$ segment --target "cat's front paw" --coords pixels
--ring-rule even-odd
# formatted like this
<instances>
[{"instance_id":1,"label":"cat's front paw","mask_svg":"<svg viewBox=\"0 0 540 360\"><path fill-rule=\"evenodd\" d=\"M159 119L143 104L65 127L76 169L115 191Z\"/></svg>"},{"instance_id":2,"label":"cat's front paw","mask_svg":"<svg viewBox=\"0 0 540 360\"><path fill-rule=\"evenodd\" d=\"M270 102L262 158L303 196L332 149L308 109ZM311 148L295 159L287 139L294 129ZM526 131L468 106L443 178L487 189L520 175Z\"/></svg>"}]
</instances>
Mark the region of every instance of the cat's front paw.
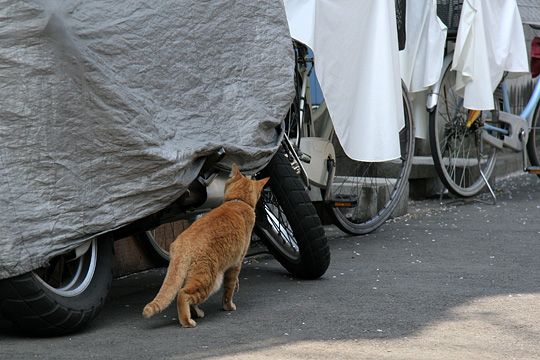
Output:
<instances>
[{"instance_id":1,"label":"cat's front paw","mask_svg":"<svg viewBox=\"0 0 540 360\"><path fill-rule=\"evenodd\" d=\"M223 309L226 311L236 311L236 305L234 303L230 302L231 303L224 303L223 305Z\"/></svg>"}]
</instances>

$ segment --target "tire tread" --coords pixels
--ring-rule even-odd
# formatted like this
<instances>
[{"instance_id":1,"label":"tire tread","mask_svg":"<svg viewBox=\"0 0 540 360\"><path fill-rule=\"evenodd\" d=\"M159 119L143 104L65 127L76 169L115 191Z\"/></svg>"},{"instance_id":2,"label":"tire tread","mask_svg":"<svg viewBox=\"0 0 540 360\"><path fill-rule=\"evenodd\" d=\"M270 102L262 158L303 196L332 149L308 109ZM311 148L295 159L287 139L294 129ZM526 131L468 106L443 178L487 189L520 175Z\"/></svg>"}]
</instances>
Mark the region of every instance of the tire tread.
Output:
<instances>
[{"instance_id":1,"label":"tire tread","mask_svg":"<svg viewBox=\"0 0 540 360\"><path fill-rule=\"evenodd\" d=\"M263 176L270 176L270 187L287 217L300 250L300 259L297 263L292 261L275 248L269 240L262 237L270 251L279 262L293 275L300 278L313 279L318 278L324 274L330 264L330 251L327 243L327 239L319 217L301 181L292 168L289 161L282 153L278 152L263 172Z\"/></svg>"}]
</instances>

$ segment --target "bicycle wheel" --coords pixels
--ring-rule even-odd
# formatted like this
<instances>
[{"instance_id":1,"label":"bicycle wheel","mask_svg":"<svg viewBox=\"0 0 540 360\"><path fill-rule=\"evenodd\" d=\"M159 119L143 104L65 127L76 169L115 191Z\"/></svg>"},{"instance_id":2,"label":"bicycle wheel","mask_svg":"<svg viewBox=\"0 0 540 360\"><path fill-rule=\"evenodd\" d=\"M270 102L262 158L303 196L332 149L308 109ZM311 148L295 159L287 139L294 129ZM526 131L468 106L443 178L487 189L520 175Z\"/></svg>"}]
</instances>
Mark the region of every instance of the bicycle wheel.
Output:
<instances>
[{"instance_id":1,"label":"bicycle wheel","mask_svg":"<svg viewBox=\"0 0 540 360\"><path fill-rule=\"evenodd\" d=\"M496 148L482 140L482 122L486 120L486 114L490 112L484 111L471 127L467 128L468 110L463 107L463 98L454 89L456 74L449 66L446 70L443 77L440 90L438 104L434 111L430 113L429 128L430 146L435 168L441 181L450 192L461 197L470 197L479 193L485 187L485 182L481 175L480 169L488 179L495 167L496 157Z\"/></svg>"},{"instance_id":2,"label":"bicycle wheel","mask_svg":"<svg viewBox=\"0 0 540 360\"><path fill-rule=\"evenodd\" d=\"M263 241L268 249L281 264L293 275L300 278L315 279L323 275L329 266L330 254L326 236L316 211L298 175L294 172L288 159L282 153L277 153L266 168L261 173L262 177L270 176L269 186L265 188L256 209L257 213L255 232Z\"/></svg>"},{"instance_id":3,"label":"bicycle wheel","mask_svg":"<svg viewBox=\"0 0 540 360\"><path fill-rule=\"evenodd\" d=\"M527 152L529 160L532 166L540 166L540 106L537 106L533 117L528 139L527 144ZM540 173L536 175L540 178Z\"/></svg>"},{"instance_id":4,"label":"bicycle wheel","mask_svg":"<svg viewBox=\"0 0 540 360\"><path fill-rule=\"evenodd\" d=\"M333 199L355 199L349 206L345 207L331 204L331 209L335 219L335 224L342 230L350 234L359 235L370 233L382 225L391 215L400 201L406 189L412 164L414 148L414 127L410 104L405 87L402 83L405 125L399 134L401 153L401 157L395 160L383 162L366 162L351 160L344 152L334 132L332 141L336 154L336 166L332 189Z\"/></svg>"},{"instance_id":5,"label":"bicycle wheel","mask_svg":"<svg viewBox=\"0 0 540 360\"><path fill-rule=\"evenodd\" d=\"M68 334L79 330L86 326L99 312L103 306L112 282L113 246L113 240L111 236L105 236L98 239L93 239L83 253L78 256L74 251L51 259L48 266L11 278L0 281L0 312L23 332L28 334L50 336Z\"/></svg>"}]
</instances>

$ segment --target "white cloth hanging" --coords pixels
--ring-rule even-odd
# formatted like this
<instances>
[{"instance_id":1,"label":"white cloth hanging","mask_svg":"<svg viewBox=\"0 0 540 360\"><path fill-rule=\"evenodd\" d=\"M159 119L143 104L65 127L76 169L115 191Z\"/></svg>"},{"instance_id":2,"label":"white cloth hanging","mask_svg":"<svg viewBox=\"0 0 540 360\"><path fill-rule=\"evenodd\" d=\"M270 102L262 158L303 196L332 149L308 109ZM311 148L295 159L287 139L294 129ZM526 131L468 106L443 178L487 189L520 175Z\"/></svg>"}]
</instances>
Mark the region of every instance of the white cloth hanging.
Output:
<instances>
[{"instance_id":1,"label":"white cloth hanging","mask_svg":"<svg viewBox=\"0 0 540 360\"><path fill-rule=\"evenodd\" d=\"M447 28L437 15L437 0L407 0L406 18L406 45L404 50L400 51L401 76L409 92L409 97L413 110L413 116L415 124L415 137L426 139L428 135L428 119L425 109L427 89L439 80L442 69L447 32Z\"/></svg>"},{"instance_id":2,"label":"white cloth hanging","mask_svg":"<svg viewBox=\"0 0 540 360\"><path fill-rule=\"evenodd\" d=\"M446 40L447 28L444 24L437 16L437 0L407 0L407 5L406 14L407 18L406 25L406 35L407 37L405 49L400 52L400 61L402 78L410 92L417 92L427 90L430 86L435 84L439 79L441 74Z\"/></svg>"},{"instance_id":3,"label":"white cloth hanging","mask_svg":"<svg viewBox=\"0 0 540 360\"><path fill-rule=\"evenodd\" d=\"M394 0L284 0L287 16L292 37L310 47L315 55L315 68L333 123L337 135L346 153L350 158L361 161L384 161L400 158L399 131L404 125L399 59Z\"/></svg>"},{"instance_id":4,"label":"white cloth hanging","mask_svg":"<svg viewBox=\"0 0 540 360\"><path fill-rule=\"evenodd\" d=\"M493 93L502 78L505 71L519 75L529 72L528 60L522 24L518 8L515 0L465 0L463 4L456 42L452 68L457 71L456 78L456 88L464 97L464 107L468 109L481 110L489 110L494 108Z\"/></svg>"}]
</instances>

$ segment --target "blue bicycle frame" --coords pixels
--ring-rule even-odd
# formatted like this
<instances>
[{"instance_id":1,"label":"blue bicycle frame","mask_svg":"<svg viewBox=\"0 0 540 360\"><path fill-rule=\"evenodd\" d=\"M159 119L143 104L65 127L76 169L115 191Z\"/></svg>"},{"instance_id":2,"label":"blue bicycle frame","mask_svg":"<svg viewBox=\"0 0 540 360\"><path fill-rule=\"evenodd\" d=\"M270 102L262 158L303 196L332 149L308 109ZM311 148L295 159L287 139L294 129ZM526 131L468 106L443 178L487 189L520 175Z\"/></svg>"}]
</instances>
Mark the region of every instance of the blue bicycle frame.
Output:
<instances>
[{"instance_id":1,"label":"blue bicycle frame","mask_svg":"<svg viewBox=\"0 0 540 360\"><path fill-rule=\"evenodd\" d=\"M530 128L531 122L531 118L533 113L537 106L540 101L540 81L538 81L535 86L532 94L526 106L523 110L518 116L527 122ZM503 99L503 112L510 113L511 109L509 95L508 85L504 81L501 86ZM510 134L509 130L500 128L489 124L484 125L485 130L490 131L494 131L508 136Z\"/></svg>"}]
</instances>

